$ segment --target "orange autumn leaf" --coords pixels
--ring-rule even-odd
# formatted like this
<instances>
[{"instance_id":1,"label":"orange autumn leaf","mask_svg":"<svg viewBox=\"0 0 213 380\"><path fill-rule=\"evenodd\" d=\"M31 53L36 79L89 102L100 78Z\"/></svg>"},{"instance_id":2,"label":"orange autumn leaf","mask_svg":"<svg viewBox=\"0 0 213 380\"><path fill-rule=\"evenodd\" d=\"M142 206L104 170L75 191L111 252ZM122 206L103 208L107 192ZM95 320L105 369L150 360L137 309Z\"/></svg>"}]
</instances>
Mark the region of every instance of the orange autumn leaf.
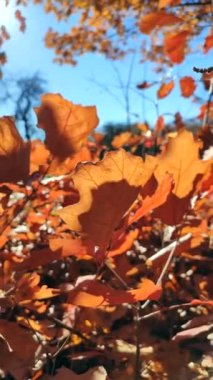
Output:
<instances>
[{"instance_id":1,"label":"orange autumn leaf","mask_svg":"<svg viewBox=\"0 0 213 380\"><path fill-rule=\"evenodd\" d=\"M33 140L31 141L30 160L30 172L31 174L39 170L40 166L47 164L47 161L49 157L50 153L46 148L42 141L38 140Z\"/></svg>"},{"instance_id":2,"label":"orange autumn leaf","mask_svg":"<svg viewBox=\"0 0 213 380\"><path fill-rule=\"evenodd\" d=\"M139 301L143 301L148 299L153 300L158 300L161 295L161 287L154 284L151 280L147 279L143 279L138 288L130 290L124 290L114 289L96 280L86 280L69 292L67 302L77 306L91 307L94 308L110 305L117 305L125 303L133 304Z\"/></svg>"},{"instance_id":3,"label":"orange autumn leaf","mask_svg":"<svg viewBox=\"0 0 213 380\"><path fill-rule=\"evenodd\" d=\"M73 171L77 165L79 163L87 161L93 161L91 153L87 146L83 146L78 152L73 154L73 155L62 160L58 157L53 157L55 158L51 161L48 169L48 173L51 174L56 175L60 175L67 174Z\"/></svg>"},{"instance_id":4,"label":"orange autumn leaf","mask_svg":"<svg viewBox=\"0 0 213 380\"><path fill-rule=\"evenodd\" d=\"M155 158L149 157L145 163L141 158L132 155L122 150L106 154L103 160L94 164L88 163L78 166L76 171L72 177L74 184L80 195L80 201L76 204L66 207L57 213L65 221L70 229L79 233L84 237L90 240L96 245L105 249L108 244L111 237L112 233L137 197L141 186L147 182L153 171L155 164Z\"/></svg>"},{"instance_id":5,"label":"orange autumn leaf","mask_svg":"<svg viewBox=\"0 0 213 380\"><path fill-rule=\"evenodd\" d=\"M16 182L23 179L27 178L29 170L29 153L30 145L25 143L24 142L16 128L14 120L12 117L1 117L0 120L0 182Z\"/></svg>"},{"instance_id":6,"label":"orange autumn leaf","mask_svg":"<svg viewBox=\"0 0 213 380\"><path fill-rule=\"evenodd\" d=\"M165 125L165 121L163 116L159 116L156 122L154 129L156 132L162 132L163 128L164 130Z\"/></svg>"},{"instance_id":7,"label":"orange autumn leaf","mask_svg":"<svg viewBox=\"0 0 213 380\"><path fill-rule=\"evenodd\" d=\"M213 28L212 28L208 36L206 37L203 49L204 53L208 53L208 52L212 47L213 49Z\"/></svg>"},{"instance_id":8,"label":"orange autumn leaf","mask_svg":"<svg viewBox=\"0 0 213 380\"><path fill-rule=\"evenodd\" d=\"M129 250L132 246L134 242L137 238L139 234L139 229L135 228L137 229L131 230L129 232L125 232L120 236L116 239L113 242L112 246L108 254L108 257L113 257L121 254Z\"/></svg>"},{"instance_id":9,"label":"orange autumn leaf","mask_svg":"<svg viewBox=\"0 0 213 380\"><path fill-rule=\"evenodd\" d=\"M201 220L194 225L185 226L181 229L180 233L182 237L188 233L191 233L192 237L190 240L190 248L192 248L199 247L204 240L210 235L210 230L209 232L208 227L207 220Z\"/></svg>"},{"instance_id":10,"label":"orange autumn leaf","mask_svg":"<svg viewBox=\"0 0 213 380\"><path fill-rule=\"evenodd\" d=\"M209 120L212 119L213 119L213 101L210 102L201 106L200 109L200 114L198 116L199 119L202 120L206 117L207 113L208 115Z\"/></svg>"},{"instance_id":11,"label":"orange autumn leaf","mask_svg":"<svg viewBox=\"0 0 213 380\"><path fill-rule=\"evenodd\" d=\"M140 24L139 27L142 33L147 34L148 34L154 29L157 27L162 27L172 25L181 22L181 19L173 14L172 13L168 13L164 11L160 11L156 12L150 13L146 15L140 20Z\"/></svg>"},{"instance_id":12,"label":"orange autumn leaf","mask_svg":"<svg viewBox=\"0 0 213 380\"><path fill-rule=\"evenodd\" d=\"M169 95L173 89L174 87L174 82L172 79L171 81L167 83L163 83L160 87L157 92L157 96L160 100L161 99Z\"/></svg>"},{"instance_id":13,"label":"orange autumn leaf","mask_svg":"<svg viewBox=\"0 0 213 380\"><path fill-rule=\"evenodd\" d=\"M0 368L6 372L12 374L15 379L25 379L29 377L29 372L34 364L35 354L38 347L38 343L33 339L32 333L21 327L16 323L1 319L0 322L0 336L2 337L0 340Z\"/></svg>"},{"instance_id":14,"label":"orange autumn leaf","mask_svg":"<svg viewBox=\"0 0 213 380\"><path fill-rule=\"evenodd\" d=\"M196 88L196 86L195 82L193 78L188 76L184 76L186 77L181 78L179 82L180 83L181 95L184 97L190 97L194 92Z\"/></svg>"},{"instance_id":15,"label":"orange autumn leaf","mask_svg":"<svg viewBox=\"0 0 213 380\"><path fill-rule=\"evenodd\" d=\"M159 184L162 179L166 173L170 173L173 177L174 183L174 187L172 191L177 197L182 198L186 197L192 190L194 185L194 181L198 174L204 174L208 166L208 162L200 161L199 155L199 151L202 145L201 141L195 141L192 133L188 131L183 128L177 132L175 137L169 137L169 140L165 150L159 157L158 165L155 170L154 174Z\"/></svg>"},{"instance_id":16,"label":"orange autumn leaf","mask_svg":"<svg viewBox=\"0 0 213 380\"><path fill-rule=\"evenodd\" d=\"M15 296L15 301L22 304L23 303L34 300L40 300L49 298L54 297L60 294L60 291L57 289L48 288L46 285L39 286L40 278L40 276L35 272L33 273L28 273L24 274L20 280L18 281Z\"/></svg>"},{"instance_id":17,"label":"orange autumn leaf","mask_svg":"<svg viewBox=\"0 0 213 380\"><path fill-rule=\"evenodd\" d=\"M21 325L31 329L32 330L36 333L38 333L47 340L49 340L53 339L56 334L56 327L53 327L50 321L44 321L46 320L40 321L29 318L25 318L21 316L17 318L17 322Z\"/></svg>"},{"instance_id":18,"label":"orange autumn leaf","mask_svg":"<svg viewBox=\"0 0 213 380\"><path fill-rule=\"evenodd\" d=\"M49 245L53 255L56 252L60 253L59 254L58 259L60 258L61 259L70 256L74 256L79 259L85 258L89 258L93 255L94 247L90 243L78 238L74 238L69 237L65 238L54 238L49 240Z\"/></svg>"},{"instance_id":19,"label":"orange autumn leaf","mask_svg":"<svg viewBox=\"0 0 213 380\"><path fill-rule=\"evenodd\" d=\"M164 51L172 63L180 64L184 59L185 57L185 51L187 40L187 38L190 34L188 30L184 30L179 32L173 33L174 32L166 34L164 40Z\"/></svg>"},{"instance_id":20,"label":"orange autumn leaf","mask_svg":"<svg viewBox=\"0 0 213 380\"><path fill-rule=\"evenodd\" d=\"M147 192L148 193L142 201L142 206L138 208L134 215L130 217L128 223L129 225L137 221L141 218L149 213L154 209L160 206L165 203L168 196L172 189L173 179L172 181L172 176L168 174L165 174L165 176L159 184L153 195L149 196L149 188ZM153 176L150 181L149 181L145 187L149 184L149 182L152 182ZM152 183L151 186L152 188Z\"/></svg>"},{"instance_id":21,"label":"orange autumn leaf","mask_svg":"<svg viewBox=\"0 0 213 380\"><path fill-rule=\"evenodd\" d=\"M120 133L120 134L115 136L112 141L112 146L117 149L121 148L122 147L127 144L132 134L130 133L132 132L125 131L127 132Z\"/></svg>"},{"instance_id":22,"label":"orange autumn leaf","mask_svg":"<svg viewBox=\"0 0 213 380\"><path fill-rule=\"evenodd\" d=\"M55 260L62 260L67 257L73 256L79 259L88 259L92 257L93 253L93 247L87 242L82 241L81 239L68 237L69 238L54 238L49 240L49 248L37 249L30 252L29 256L21 262L12 264L12 268L17 271L33 270L40 266L43 266L51 263Z\"/></svg>"},{"instance_id":23,"label":"orange autumn leaf","mask_svg":"<svg viewBox=\"0 0 213 380\"><path fill-rule=\"evenodd\" d=\"M59 94L46 94L42 96L42 102L40 107L36 107L35 110L38 120L38 127L44 130L46 134L45 143L52 154L63 159L79 151L83 143L92 130L97 127L99 120L97 115L95 106L86 106L76 105L65 99Z\"/></svg>"}]
</instances>

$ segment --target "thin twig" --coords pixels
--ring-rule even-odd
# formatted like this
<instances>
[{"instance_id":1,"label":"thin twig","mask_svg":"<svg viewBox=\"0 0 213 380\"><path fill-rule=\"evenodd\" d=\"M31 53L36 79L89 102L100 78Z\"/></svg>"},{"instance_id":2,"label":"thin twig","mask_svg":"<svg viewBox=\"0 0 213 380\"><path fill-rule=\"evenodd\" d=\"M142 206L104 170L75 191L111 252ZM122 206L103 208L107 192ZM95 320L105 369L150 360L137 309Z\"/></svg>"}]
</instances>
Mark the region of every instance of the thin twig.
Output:
<instances>
[{"instance_id":1,"label":"thin twig","mask_svg":"<svg viewBox=\"0 0 213 380\"><path fill-rule=\"evenodd\" d=\"M156 283L156 285L160 285L162 282L162 280L170 264L175 252L176 248L178 244L178 241L176 241L175 240L174 245L172 249L164 266Z\"/></svg>"},{"instance_id":2,"label":"thin twig","mask_svg":"<svg viewBox=\"0 0 213 380\"><path fill-rule=\"evenodd\" d=\"M152 261L152 262L163 256L168 252L172 250L174 246L178 246L182 243L188 240L192 237L192 234L190 233L187 234L179 238L178 241L175 241L170 244L167 246L161 249L149 258L148 261Z\"/></svg>"},{"instance_id":3,"label":"thin twig","mask_svg":"<svg viewBox=\"0 0 213 380\"><path fill-rule=\"evenodd\" d=\"M196 306L191 303L192 302L187 302L187 303L173 305L166 307L164 307L159 310L152 312L140 317L140 320L145 320L151 318L155 316L163 313L169 311L180 309L186 307L193 307Z\"/></svg>"}]
</instances>

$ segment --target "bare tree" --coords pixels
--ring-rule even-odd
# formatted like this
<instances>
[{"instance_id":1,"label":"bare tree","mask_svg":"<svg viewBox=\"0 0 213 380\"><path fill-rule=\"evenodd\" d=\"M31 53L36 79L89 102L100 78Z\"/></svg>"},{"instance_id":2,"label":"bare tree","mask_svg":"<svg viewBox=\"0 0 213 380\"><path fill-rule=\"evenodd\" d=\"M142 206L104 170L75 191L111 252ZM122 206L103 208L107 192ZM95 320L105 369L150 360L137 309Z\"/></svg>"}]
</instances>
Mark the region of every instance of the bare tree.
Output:
<instances>
[{"instance_id":1,"label":"bare tree","mask_svg":"<svg viewBox=\"0 0 213 380\"><path fill-rule=\"evenodd\" d=\"M26 76L19 79L14 79L12 78L8 79L4 78L4 80L0 82L2 88L0 98L0 102L4 102L8 101L8 100L14 104L14 112L15 118L17 122L21 122L24 128L26 140L30 140L31 137L34 131L34 127L33 118L32 112L33 108L39 100L41 94L45 92L46 84L46 80L42 78L39 73L35 73L34 75L30 76Z\"/></svg>"}]
</instances>

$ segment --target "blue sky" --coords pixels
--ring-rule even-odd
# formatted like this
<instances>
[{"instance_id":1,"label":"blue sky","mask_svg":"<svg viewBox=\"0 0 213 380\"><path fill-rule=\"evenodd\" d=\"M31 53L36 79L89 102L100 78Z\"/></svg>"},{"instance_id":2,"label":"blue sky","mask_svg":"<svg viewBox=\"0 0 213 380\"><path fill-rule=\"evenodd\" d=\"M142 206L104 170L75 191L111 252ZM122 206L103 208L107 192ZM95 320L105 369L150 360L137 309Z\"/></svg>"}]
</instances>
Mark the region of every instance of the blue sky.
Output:
<instances>
[{"instance_id":1,"label":"blue sky","mask_svg":"<svg viewBox=\"0 0 213 380\"><path fill-rule=\"evenodd\" d=\"M1 4L0 25L4 23L11 35L11 39L4 44L2 48L7 52L8 62L4 69L4 76L21 77L39 72L47 82L47 92L59 93L73 102L84 105L96 105L101 127L108 122L118 123L126 121L125 104L116 71L117 70L124 84L126 84L133 57L129 56L121 61L114 63L98 54L90 54L80 57L78 65L74 67L65 65L63 66L53 63L54 52L44 47L44 36L49 27L61 31L69 29L73 22L59 24L53 15L44 13L41 6L32 5L22 8L22 13L27 19L27 29L25 33L18 32L18 23L13 16L14 8L12 7L5 9ZM136 90L136 84L144 80L151 81L156 80L160 82L162 78L161 74L156 75L150 69L150 63L139 64L139 56L135 55L131 81L130 100L131 122L142 122L146 120L152 124L156 122L157 116L155 107L151 101L142 99ZM182 99L177 85L170 96L158 102L159 113L173 113L180 111L186 118L192 118L198 114L198 106L190 100ZM179 76L189 75L199 79L192 71L192 66L205 67L212 66L213 58L213 48L208 55L201 54L196 56L196 63L194 57L188 57L183 65L177 65L168 74L171 78ZM8 103L0 105L0 115L12 114L13 110L12 106ZM144 91L143 94L150 98L155 102L158 86L153 87L149 90ZM144 36L138 35L138 44ZM201 90L200 95L209 96ZM167 115L167 121L171 120L171 116ZM0 0L3 5L5 0Z\"/></svg>"}]
</instances>

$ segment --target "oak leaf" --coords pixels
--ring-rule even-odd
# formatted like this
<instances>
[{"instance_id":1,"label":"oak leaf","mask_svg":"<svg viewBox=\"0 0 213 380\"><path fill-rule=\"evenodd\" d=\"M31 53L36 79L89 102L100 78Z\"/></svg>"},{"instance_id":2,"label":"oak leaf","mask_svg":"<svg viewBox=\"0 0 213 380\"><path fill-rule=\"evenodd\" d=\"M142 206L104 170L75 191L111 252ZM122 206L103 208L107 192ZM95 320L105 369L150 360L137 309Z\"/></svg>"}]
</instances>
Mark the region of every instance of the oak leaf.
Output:
<instances>
[{"instance_id":1,"label":"oak leaf","mask_svg":"<svg viewBox=\"0 0 213 380\"><path fill-rule=\"evenodd\" d=\"M38 140L33 140L31 141L30 160L30 172L31 174L39 170L40 166L47 164L47 161L49 157L50 153L46 148L42 141Z\"/></svg>"},{"instance_id":2,"label":"oak leaf","mask_svg":"<svg viewBox=\"0 0 213 380\"><path fill-rule=\"evenodd\" d=\"M172 189L173 179L172 181L172 176L168 174L165 174L165 176L156 188L155 183L156 181L153 175L151 178L145 186L147 189L145 193L143 188L143 192L144 196L143 198L141 207L138 208L134 215L130 217L128 223L129 225L137 221L141 218L149 213L154 209L160 206L166 202L168 196ZM148 186L150 184L151 188L154 184L155 188L155 189L154 193L150 195L150 190Z\"/></svg>"},{"instance_id":3,"label":"oak leaf","mask_svg":"<svg viewBox=\"0 0 213 380\"><path fill-rule=\"evenodd\" d=\"M186 77L181 78L179 82L180 84L181 93L183 97L190 97L194 92L196 88L196 86L195 82L193 78L189 76L184 76Z\"/></svg>"},{"instance_id":4,"label":"oak leaf","mask_svg":"<svg viewBox=\"0 0 213 380\"><path fill-rule=\"evenodd\" d=\"M174 87L174 82L172 79L171 81L167 83L163 83L160 87L157 92L157 96L160 100L161 99L169 95L173 89Z\"/></svg>"},{"instance_id":5,"label":"oak leaf","mask_svg":"<svg viewBox=\"0 0 213 380\"><path fill-rule=\"evenodd\" d=\"M162 27L172 25L181 22L181 19L173 14L172 13L168 13L164 11L159 11L157 12L149 13L143 17L140 21L140 23L139 27L142 33L147 34L148 34L154 29L157 27Z\"/></svg>"},{"instance_id":6,"label":"oak leaf","mask_svg":"<svg viewBox=\"0 0 213 380\"><path fill-rule=\"evenodd\" d=\"M200 160L199 155L199 151L202 145L201 141L195 141L192 133L184 129L179 130L175 137L170 137L167 145L165 151L160 154L159 158L158 165L155 170L154 175L159 183L166 172L170 173L173 177L174 183L174 187L172 193L176 195L177 197L182 198L186 197L192 190L194 185L194 181L198 174L203 174L207 167L207 162Z\"/></svg>"},{"instance_id":7,"label":"oak leaf","mask_svg":"<svg viewBox=\"0 0 213 380\"><path fill-rule=\"evenodd\" d=\"M48 288L46 285L39 286L40 278L40 276L35 272L31 274L29 273L24 274L20 280L18 281L15 296L15 300L17 303L24 304L30 302L28 301L37 300L41 300L49 298L54 297L60 294L60 291L57 289Z\"/></svg>"},{"instance_id":8,"label":"oak leaf","mask_svg":"<svg viewBox=\"0 0 213 380\"><path fill-rule=\"evenodd\" d=\"M0 341L0 368L9 373L17 380L21 380L25 379L29 377L29 373L34 363L34 359L36 350L39 344L35 342L31 333L14 322L9 322L5 320L1 319L0 322L0 336L4 337Z\"/></svg>"},{"instance_id":9,"label":"oak leaf","mask_svg":"<svg viewBox=\"0 0 213 380\"><path fill-rule=\"evenodd\" d=\"M143 301L148 299L153 300L158 300L161 295L161 287L154 284L151 280L147 279L143 279L142 281L136 289L126 290L113 289L106 285L101 283L96 280L86 280L79 285L74 289L69 292L68 297L68 303L78 306L90 307L94 308L99 307L110 305L117 305L125 303L135 303L139 301Z\"/></svg>"},{"instance_id":10,"label":"oak leaf","mask_svg":"<svg viewBox=\"0 0 213 380\"><path fill-rule=\"evenodd\" d=\"M38 120L38 127L44 130L46 134L45 143L52 154L63 159L79 151L83 143L92 130L97 127L99 120L97 115L95 106L85 106L77 105L65 99L59 94L52 94L48 93L42 96L42 102L40 107L36 107L35 110Z\"/></svg>"},{"instance_id":11,"label":"oak leaf","mask_svg":"<svg viewBox=\"0 0 213 380\"><path fill-rule=\"evenodd\" d=\"M155 158L148 157L145 164L141 158L132 155L122 150L106 154L103 160L94 164L88 163L78 166L76 171L72 177L75 186L79 192L80 197L80 201L76 204L66 207L58 212L59 216L67 223L69 228L81 234L98 246L105 250L111 237L113 231L119 224L121 219L128 210L137 197L141 186L145 184L151 176L156 164Z\"/></svg>"},{"instance_id":12,"label":"oak leaf","mask_svg":"<svg viewBox=\"0 0 213 380\"><path fill-rule=\"evenodd\" d=\"M24 142L16 128L14 120L12 117L2 117L0 120L0 182L16 182L27 178L29 170L29 157L30 145Z\"/></svg>"},{"instance_id":13,"label":"oak leaf","mask_svg":"<svg viewBox=\"0 0 213 380\"><path fill-rule=\"evenodd\" d=\"M127 144L132 134L130 133L132 132L127 131L125 132L123 132L117 135L113 138L112 143L111 143L113 147L118 149L122 147Z\"/></svg>"},{"instance_id":14,"label":"oak leaf","mask_svg":"<svg viewBox=\"0 0 213 380\"><path fill-rule=\"evenodd\" d=\"M187 39L190 34L188 30L182 30L182 31L175 33L167 33L164 39L164 51L172 63L180 64L183 61L185 57L185 51L187 40Z\"/></svg>"},{"instance_id":15,"label":"oak leaf","mask_svg":"<svg viewBox=\"0 0 213 380\"><path fill-rule=\"evenodd\" d=\"M113 241L112 246L108 254L108 257L113 257L121 254L129 250L132 246L134 242L137 238L139 234L139 229L135 228L137 229L131 230L128 232L123 232L118 238Z\"/></svg>"}]
</instances>

